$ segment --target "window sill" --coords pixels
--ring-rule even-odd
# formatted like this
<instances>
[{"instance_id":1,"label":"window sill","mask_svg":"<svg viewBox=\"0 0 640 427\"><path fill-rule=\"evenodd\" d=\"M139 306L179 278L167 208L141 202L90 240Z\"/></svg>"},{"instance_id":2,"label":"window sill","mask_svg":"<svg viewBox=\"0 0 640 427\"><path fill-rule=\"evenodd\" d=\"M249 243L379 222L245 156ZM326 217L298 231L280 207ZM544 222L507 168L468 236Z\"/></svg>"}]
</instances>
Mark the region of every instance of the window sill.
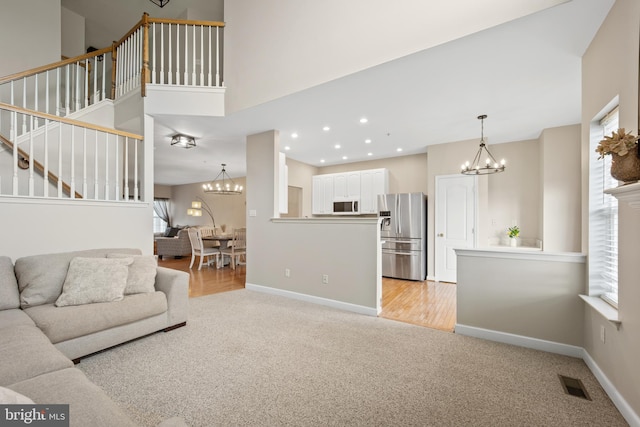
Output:
<instances>
[{"instance_id":1,"label":"window sill","mask_svg":"<svg viewBox=\"0 0 640 427\"><path fill-rule=\"evenodd\" d=\"M620 201L624 201L628 203L632 208L636 209L640 209L640 182L636 182L636 183L621 185L615 188L608 189L603 192L609 194L615 197Z\"/></svg>"},{"instance_id":2,"label":"window sill","mask_svg":"<svg viewBox=\"0 0 640 427\"><path fill-rule=\"evenodd\" d=\"M603 298L584 295L579 295L581 299L582 299L597 312L610 322L614 324L618 330L622 322L619 318L619 314L618 310L603 300Z\"/></svg>"}]
</instances>

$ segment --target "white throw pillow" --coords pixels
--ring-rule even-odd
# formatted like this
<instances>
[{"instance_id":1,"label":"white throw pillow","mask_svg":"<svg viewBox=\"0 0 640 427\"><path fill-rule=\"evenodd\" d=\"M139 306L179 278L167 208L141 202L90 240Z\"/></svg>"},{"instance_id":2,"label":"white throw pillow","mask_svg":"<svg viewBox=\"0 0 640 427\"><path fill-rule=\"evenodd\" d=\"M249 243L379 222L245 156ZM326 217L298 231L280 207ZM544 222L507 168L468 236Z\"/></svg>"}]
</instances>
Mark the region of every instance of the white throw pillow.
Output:
<instances>
[{"instance_id":1,"label":"white throw pillow","mask_svg":"<svg viewBox=\"0 0 640 427\"><path fill-rule=\"evenodd\" d=\"M123 258L90 258L76 257L71 260L61 294L55 303L57 307L93 303L119 301L123 299L128 275L128 267L133 261L133 257Z\"/></svg>"},{"instance_id":2,"label":"white throw pillow","mask_svg":"<svg viewBox=\"0 0 640 427\"><path fill-rule=\"evenodd\" d=\"M133 263L129 267L127 282L124 292L124 295L155 292L155 281L157 270L157 261L154 255L134 255L113 253L111 254L107 254L107 258L133 258Z\"/></svg>"},{"instance_id":3,"label":"white throw pillow","mask_svg":"<svg viewBox=\"0 0 640 427\"><path fill-rule=\"evenodd\" d=\"M34 402L29 398L25 396L10 389L4 387L0 387L0 404L34 404Z\"/></svg>"}]
</instances>

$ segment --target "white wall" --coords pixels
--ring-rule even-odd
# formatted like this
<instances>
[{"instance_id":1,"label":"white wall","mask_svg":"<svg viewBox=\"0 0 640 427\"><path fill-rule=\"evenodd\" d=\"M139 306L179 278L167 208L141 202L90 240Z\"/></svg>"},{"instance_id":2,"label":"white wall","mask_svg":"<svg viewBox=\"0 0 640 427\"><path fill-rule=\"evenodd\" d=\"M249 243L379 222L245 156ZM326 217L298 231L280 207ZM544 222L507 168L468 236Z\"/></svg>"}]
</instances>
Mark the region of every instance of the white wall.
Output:
<instances>
[{"instance_id":1,"label":"white wall","mask_svg":"<svg viewBox=\"0 0 640 427\"><path fill-rule=\"evenodd\" d=\"M44 203L37 200L18 200L11 198L0 198L0 222L5 225L0 243L0 254L10 257L14 260L22 256L96 248L139 248L146 254L153 254L152 205L143 203L133 205L124 203L100 203L78 200L68 200Z\"/></svg>"},{"instance_id":2,"label":"white wall","mask_svg":"<svg viewBox=\"0 0 640 427\"><path fill-rule=\"evenodd\" d=\"M70 57L78 56L86 53L85 42L85 19L80 15L66 8L62 7L61 10L61 53L63 56ZM106 46L93 46L99 49Z\"/></svg>"},{"instance_id":3,"label":"white wall","mask_svg":"<svg viewBox=\"0 0 640 427\"><path fill-rule=\"evenodd\" d=\"M61 60L61 11L60 0L3 0L1 5L0 22L0 51L2 55L0 62L0 77Z\"/></svg>"},{"instance_id":4,"label":"white wall","mask_svg":"<svg viewBox=\"0 0 640 427\"><path fill-rule=\"evenodd\" d=\"M579 153L580 149L580 124L544 130L539 140L541 204L540 227L540 234L544 244L544 249L549 251L570 252L579 252L581 248L581 223L575 219L581 217L581 195L579 190L581 182L581 169Z\"/></svg>"},{"instance_id":5,"label":"white wall","mask_svg":"<svg viewBox=\"0 0 640 427\"><path fill-rule=\"evenodd\" d=\"M227 112L233 112L290 94L473 33L564 2L564 0L530 0L526 2L514 2L510 0L493 0L489 2L479 2L475 0L450 0L446 2L426 2L422 0L407 0L391 4L385 0L282 0L274 3L262 0L226 0L224 4L225 19L227 23L225 31L225 82L228 88Z\"/></svg>"},{"instance_id":6,"label":"white wall","mask_svg":"<svg viewBox=\"0 0 640 427\"><path fill-rule=\"evenodd\" d=\"M595 117L610 101L619 96L619 114L620 126L633 131L638 130L638 68L640 20L640 3L636 0L617 0L583 57L582 92L582 248L585 253L588 249L588 177L589 133L590 123ZM635 422L640 424L640 371L636 363L640 358L640 287L637 282L640 275L640 264L637 260L640 247L640 216L637 211L631 211L627 205L619 203L619 315L623 322L619 330L590 308L585 309L584 342L585 349L635 414ZM600 328L605 328L605 344L600 341ZM611 66L611 59L615 57L615 66Z\"/></svg>"}]
</instances>

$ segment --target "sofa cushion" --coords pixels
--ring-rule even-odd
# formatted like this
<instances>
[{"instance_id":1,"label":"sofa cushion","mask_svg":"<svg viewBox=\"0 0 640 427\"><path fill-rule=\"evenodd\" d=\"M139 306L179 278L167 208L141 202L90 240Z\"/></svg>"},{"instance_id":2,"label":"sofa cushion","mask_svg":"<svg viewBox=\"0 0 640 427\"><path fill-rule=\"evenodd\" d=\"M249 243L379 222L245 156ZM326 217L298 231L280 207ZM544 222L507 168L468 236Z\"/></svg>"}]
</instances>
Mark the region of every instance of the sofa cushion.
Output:
<instances>
[{"instance_id":1,"label":"sofa cushion","mask_svg":"<svg viewBox=\"0 0 640 427\"><path fill-rule=\"evenodd\" d=\"M41 305L24 309L53 344L71 339L87 335L121 325L127 324L163 313L167 311L167 302L166 295L162 292L153 292L126 296L120 301L73 306L57 307L53 304Z\"/></svg>"},{"instance_id":2,"label":"sofa cushion","mask_svg":"<svg viewBox=\"0 0 640 427\"><path fill-rule=\"evenodd\" d=\"M18 309L4 310L0 311L0 329L5 328L9 328L14 327L18 325L25 325L34 327L36 325L31 318L21 309L17 308Z\"/></svg>"},{"instance_id":3,"label":"sofa cushion","mask_svg":"<svg viewBox=\"0 0 640 427\"><path fill-rule=\"evenodd\" d=\"M71 367L35 377L13 384L9 388L30 398L37 404L69 404L69 412L70 426L98 426L104 427L115 426L120 427L135 426L133 422L114 401L109 398L102 389L90 381L79 369Z\"/></svg>"},{"instance_id":4,"label":"sofa cushion","mask_svg":"<svg viewBox=\"0 0 640 427\"><path fill-rule=\"evenodd\" d=\"M0 387L0 404L34 404L34 402L29 398L19 393L10 389L4 387Z\"/></svg>"},{"instance_id":5,"label":"sofa cushion","mask_svg":"<svg viewBox=\"0 0 640 427\"><path fill-rule=\"evenodd\" d=\"M15 275L13 263L9 257L2 256L0 259L0 310L19 308L20 304L18 286Z\"/></svg>"},{"instance_id":6,"label":"sofa cushion","mask_svg":"<svg viewBox=\"0 0 640 427\"><path fill-rule=\"evenodd\" d=\"M37 327L28 325L17 325L11 328L0 328L0 364L0 386L7 386L23 380L57 370L72 367L74 363L57 350L49 340Z\"/></svg>"},{"instance_id":7,"label":"sofa cushion","mask_svg":"<svg viewBox=\"0 0 640 427\"><path fill-rule=\"evenodd\" d=\"M180 229L180 228L175 227L171 227L165 234L165 237L169 237L171 238L176 237Z\"/></svg>"},{"instance_id":8,"label":"sofa cushion","mask_svg":"<svg viewBox=\"0 0 640 427\"><path fill-rule=\"evenodd\" d=\"M137 249L112 249L96 249L63 253L49 254L29 256L17 259L15 263L15 274L19 284L21 308L25 308L43 304L54 303L60 294L65 280L70 262L74 257L96 257L105 258L107 253L123 253L140 255L141 251Z\"/></svg>"},{"instance_id":9,"label":"sofa cushion","mask_svg":"<svg viewBox=\"0 0 640 427\"><path fill-rule=\"evenodd\" d=\"M123 299L129 270L128 266L133 262L133 258L93 258L75 257L70 263L61 294L54 303L57 307L95 303L119 301Z\"/></svg>"},{"instance_id":10,"label":"sofa cushion","mask_svg":"<svg viewBox=\"0 0 640 427\"><path fill-rule=\"evenodd\" d=\"M128 269L128 275L124 292L125 295L140 293L155 292L155 281L157 270L157 261L154 255L149 255L147 256L141 255L139 256L133 256L133 262ZM107 258L125 258L132 256L128 254L115 254L107 254Z\"/></svg>"}]
</instances>

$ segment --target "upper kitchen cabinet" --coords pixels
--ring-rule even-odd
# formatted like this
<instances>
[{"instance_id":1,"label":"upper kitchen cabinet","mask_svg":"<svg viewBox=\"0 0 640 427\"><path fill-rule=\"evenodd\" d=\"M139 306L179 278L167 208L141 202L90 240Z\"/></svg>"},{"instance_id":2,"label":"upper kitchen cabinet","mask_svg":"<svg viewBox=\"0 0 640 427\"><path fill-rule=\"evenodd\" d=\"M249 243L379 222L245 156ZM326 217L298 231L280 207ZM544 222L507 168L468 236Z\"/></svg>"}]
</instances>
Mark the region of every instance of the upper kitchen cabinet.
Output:
<instances>
[{"instance_id":1,"label":"upper kitchen cabinet","mask_svg":"<svg viewBox=\"0 0 640 427\"><path fill-rule=\"evenodd\" d=\"M333 174L334 184L334 200L339 201L360 200L360 171L353 171L351 172Z\"/></svg>"},{"instance_id":2,"label":"upper kitchen cabinet","mask_svg":"<svg viewBox=\"0 0 640 427\"><path fill-rule=\"evenodd\" d=\"M333 214L333 202L348 202L353 201L359 203L359 214L377 214L377 195L388 193L388 169L378 169L319 175L313 176L312 212L314 215Z\"/></svg>"},{"instance_id":3,"label":"upper kitchen cabinet","mask_svg":"<svg viewBox=\"0 0 640 427\"><path fill-rule=\"evenodd\" d=\"M388 169L374 169L372 170L365 170L360 172L360 212L363 214L377 214L377 196L381 194L388 194Z\"/></svg>"},{"instance_id":4,"label":"upper kitchen cabinet","mask_svg":"<svg viewBox=\"0 0 640 427\"><path fill-rule=\"evenodd\" d=\"M312 177L312 214L333 214L334 189L334 176L330 173L325 175L317 175Z\"/></svg>"}]
</instances>

